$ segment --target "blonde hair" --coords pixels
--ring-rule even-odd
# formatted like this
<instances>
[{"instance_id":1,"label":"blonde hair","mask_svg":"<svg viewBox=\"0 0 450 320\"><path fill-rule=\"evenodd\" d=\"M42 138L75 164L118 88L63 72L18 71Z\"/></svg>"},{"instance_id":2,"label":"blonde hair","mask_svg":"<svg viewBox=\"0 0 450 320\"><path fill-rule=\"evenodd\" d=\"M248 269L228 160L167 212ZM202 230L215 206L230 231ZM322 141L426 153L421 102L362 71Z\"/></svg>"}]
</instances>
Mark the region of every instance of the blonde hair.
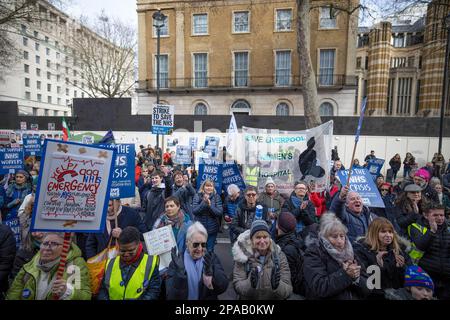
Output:
<instances>
[{"instance_id":1,"label":"blonde hair","mask_svg":"<svg viewBox=\"0 0 450 320\"><path fill-rule=\"evenodd\" d=\"M201 185L199 189L199 190L200 193L204 193L204 188L207 183L213 184L211 185L215 188L213 188L213 194L217 193L216 192L215 187L215 183L211 180L208 179L204 181Z\"/></svg>"},{"instance_id":2,"label":"blonde hair","mask_svg":"<svg viewBox=\"0 0 450 320\"><path fill-rule=\"evenodd\" d=\"M393 233L393 239L392 246L395 254L398 255L400 252L400 248L398 236L391 222L387 219L382 217L378 217L373 220L370 224L364 241L370 248L373 251L379 252L381 248L381 244L379 238L379 233L382 231L387 229Z\"/></svg>"}]
</instances>

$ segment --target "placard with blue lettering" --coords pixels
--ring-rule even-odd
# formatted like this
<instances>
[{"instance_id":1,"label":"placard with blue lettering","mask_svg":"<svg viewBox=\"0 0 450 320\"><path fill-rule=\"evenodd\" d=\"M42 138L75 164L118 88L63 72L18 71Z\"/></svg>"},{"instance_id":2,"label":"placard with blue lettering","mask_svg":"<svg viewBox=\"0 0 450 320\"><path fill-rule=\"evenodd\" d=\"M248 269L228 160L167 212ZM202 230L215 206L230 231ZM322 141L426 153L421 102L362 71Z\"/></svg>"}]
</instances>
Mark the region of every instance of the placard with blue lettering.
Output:
<instances>
[{"instance_id":1,"label":"placard with blue lettering","mask_svg":"<svg viewBox=\"0 0 450 320\"><path fill-rule=\"evenodd\" d=\"M227 189L229 185L234 184L238 186L242 191L245 190L246 186L238 167L236 163L225 163L224 165L223 163L222 180L222 187L225 192L227 192Z\"/></svg>"},{"instance_id":2,"label":"placard with blue lettering","mask_svg":"<svg viewBox=\"0 0 450 320\"><path fill-rule=\"evenodd\" d=\"M358 192L362 200L364 205L370 207L375 207L384 208L385 206L380 194L373 180L371 175L366 168L358 169L354 168L351 175L350 180L350 186L349 184L350 191ZM349 170L337 170L337 175L342 185L346 185L348 176Z\"/></svg>"},{"instance_id":3,"label":"placard with blue lettering","mask_svg":"<svg viewBox=\"0 0 450 320\"><path fill-rule=\"evenodd\" d=\"M189 144L192 149L193 150L197 150L198 144L198 137L190 137L189 140Z\"/></svg>"},{"instance_id":4,"label":"placard with blue lettering","mask_svg":"<svg viewBox=\"0 0 450 320\"><path fill-rule=\"evenodd\" d=\"M189 146L185 146L177 145L176 152L175 162L178 164L191 164L191 147Z\"/></svg>"},{"instance_id":5,"label":"placard with blue lettering","mask_svg":"<svg viewBox=\"0 0 450 320\"><path fill-rule=\"evenodd\" d=\"M17 170L24 169L24 155L23 148L0 148L0 174L4 174L13 173Z\"/></svg>"},{"instance_id":6,"label":"placard with blue lettering","mask_svg":"<svg viewBox=\"0 0 450 320\"><path fill-rule=\"evenodd\" d=\"M40 156L41 154L41 140L39 137L35 138L27 137L23 137L23 144L24 152L25 156Z\"/></svg>"},{"instance_id":7,"label":"placard with blue lettering","mask_svg":"<svg viewBox=\"0 0 450 320\"><path fill-rule=\"evenodd\" d=\"M113 179L111 185L110 197L114 199L135 197L135 184L134 180L135 176L135 144L100 144L100 146L107 148L116 149L116 155L113 172Z\"/></svg>"},{"instance_id":8,"label":"placard with blue lettering","mask_svg":"<svg viewBox=\"0 0 450 320\"><path fill-rule=\"evenodd\" d=\"M152 133L157 134L168 135L173 130L174 124L174 105L154 104L152 110Z\"/></svg>"},{"instance_id":9,"label":"placard with blue lettering","mask_svg":"<svg viewBox=\"0 0 450 320\"><path fill-rule=\"evenodd\" d=\"M31 231L37 231L48 232L52 231L61 232L103 232L105 225L113 172L114 162L116 158L116 150L103 147L50 139L46 139L43 147L39 178L32 218Z\"/></svg>"},{"instance_id":10,"label":"placard with blue lettering","mask_svg":"<svg viewBox=\"0 0 450 320\"><path fill-rule=\"evenodd\" d=\"M210 160L201 159L199 164L199 168L197 180L197 189L199 190L202 183L207 180L212 180L215 184L216 193L221 194L222 188L222 172L223 168L222 164L216 161Z\"/></svg>"},{"instance_id":11,"label":"placard with blue lettering","mask_svg":"<svg viewBox=\"0 0 450 320\"><path fill-rule=\"evenodd\" d=\"M207 153L208 153L210 159L212 159L216 158L218 154L218 150L220 138L219 137L215 137L207 136L205 139L204 152Z\"/></svg>"},{"instance_id":12,"label":"placard with blue lettering","mask_svg":"<svg viewBox=\"0 0 450 320\"><path fill-rule=\"evenodd\" d=\"M368 160L368 164L367 168L369 172L372 176L375 181L377 177L380 173L385 161L384 159L375 158L373 159Z\"/></svg>"}]
</instances>

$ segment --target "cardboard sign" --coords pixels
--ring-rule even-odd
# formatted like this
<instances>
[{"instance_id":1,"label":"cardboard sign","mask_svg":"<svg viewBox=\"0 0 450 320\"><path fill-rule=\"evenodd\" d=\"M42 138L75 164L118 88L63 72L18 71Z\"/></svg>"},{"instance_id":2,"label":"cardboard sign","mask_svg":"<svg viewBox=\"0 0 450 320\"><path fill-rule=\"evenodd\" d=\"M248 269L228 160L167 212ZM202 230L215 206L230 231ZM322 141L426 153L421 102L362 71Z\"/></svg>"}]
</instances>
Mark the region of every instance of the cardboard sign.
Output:
<instances>
[{"instance_id":1,"label":"cardboard sign","mask_svg":"<svg viewBox=\"0 0 450 320\"><path fill-rule=\"evenodd\" d=\"M246 186L242 176L236 163L226 163L223 165L222 178L222 187L225 192L227 192L227 187L232 184L234 184L238 186L242 191L245 190Z\"/></svg>"},{"instance_id":2,"label":"cardboard sign","mask_svg":"<svg viewBox=\"0 0 450 320\"><path fill-rule=\"evenodd\" d=\"M198 138L196 137L190 137L189 140L189 144L192 149L192 150L196 150L198 146Z\"/></svg>"},{"instance_id":3,"label":"cardboard sign","mask_svg":"<svg viewBox=\"0 0 450 320\"><path fill-rule=\"evenodd\" d=\"M174 106L172 105L154 104L152 112L152 134L160 134L165 135L169 134L173 130L174 124Z\"/></svg>"},{"instance_id":4,"label":"cardboard sign","mask_svg":"<svg viewBox=\"0 0 450 320\"><path fill-rule=\"evenodd\" d=\"M23 161L24 157L24 153L22 148L0 148L0 174L14 173L17 170L24 168L24 163Z\"/></svg>"},{"instance_id":5,"label":"cardboard sign","mask_svg":"<svg viewBox=\"0 0 450 320\"><path fill-rule=\"evenodd\" d=\"M97 146L89 146L77 143L46 139L44 145L35 204L33 210L31 231L83 232L103 232L106 216L113 171L113 162L115 158L116 149L109 149Z\"/></svg>"},{"instance_id":6,"label":"cardboard sign","mask_svg":"<svg viewBox=\"0 0 450 320\"><path fill-rule=\"evenodd\" d=\"M87 135L83 135L82 139L82 143L84 144L88 144L90 145L94 144L94 136Z\"/></svg>"},{"instance_id":7,"label":"cardboard sign","mask_svg":"<svg viewBox=\"0 0 450 320\"><path fill-rule=\"evenodd\" d=\"M41 154L41 142L40 138L25 138L24 136L23 141L23 145L25 156L40 156Z\"/></svg>"},{"instance_id":8,"label":"cardboard sign","mask_svg":"<svg viewBox=\"0 0 450 320\"><path fill-rule=\"evenodd\" d=\"M143 234L143 235L148 252L149 255L159 255L166 252L170 252L173 247L176 247L176 242L171 225L159 228L158 228L151 231Z\"/></svg>"},{"instance_id":9,"label":"cardboard sign","mask_svg":"<svg viewBox=\"0 0 450 320\"><path fill-rule=\"evenodd\" d=\"M209 160L201 160L199 166L197 181L197 190L200 190L201 185L204 181L209 180L214 181L215 185L216 192L220 195L222 190L222 175L223 165L217 161Z\"/></svg>"},{"instance_id":10,"label":"cardboard sign","mask_svg":"<svg viewBox=\"0 0 450 320\"><path fill-rule=\"evenodd\" d=\"M20 126L21 130L27 130L27 123L25 122L20 122Z\"/></svg>"},{"instance_id":11,"label":"cardboard sign","mask_svg":"<svg viewBox=\"0 0 450 320\"><path fill-rule=\"evenodd\" d=\"M114 199L126 198L135 197L135 184L134 180L135 170L135 144L111 144L109 145L98 145L106 148L115 149L116 151L116 156L113 171L113 179L111 184L110 197Z\"/></svg>"},{"instance_id":12,"label":"cardboard sign","mask_svg":"<svg viewBox=\"0 0 450 320\"><path fill-rule=\"evenodd\" d=\"M176 153L175 162L178 164L190 164L191 162L191 147L189 146L184 146L178 145L176 149Z\"/></svg>"},{"instance_id":13,"label":"cardboard sign","mask_svg":"<svg viewBox=\"0 0 450 320\"><path fill-rule=\"evenodd\" d=\"M362 199L364 205L370 207L375 207L384 208L385 206L380 194L373 180L371 175L368 170L364 168L358 169L354 168L351 175L350 180L350 184L349 186L351 191L358 192ZM349 170L340 170L337 172L337 176L341 182L342 185L346 185L347 181L348 175Z\"/></svg>"},{"instance_id":14,"label":"cardboard sign","mask_svg":"<svg viewBox=\"0 0 450 320\"><path fill-rule=\"evenodd\" d=\"M210 159L214 159L218 156L219 150L218 151L220 138L218 137L213 137L207 136L205 140L204 150L203 151L208 154Z\"/></svg>"}]
</instances>

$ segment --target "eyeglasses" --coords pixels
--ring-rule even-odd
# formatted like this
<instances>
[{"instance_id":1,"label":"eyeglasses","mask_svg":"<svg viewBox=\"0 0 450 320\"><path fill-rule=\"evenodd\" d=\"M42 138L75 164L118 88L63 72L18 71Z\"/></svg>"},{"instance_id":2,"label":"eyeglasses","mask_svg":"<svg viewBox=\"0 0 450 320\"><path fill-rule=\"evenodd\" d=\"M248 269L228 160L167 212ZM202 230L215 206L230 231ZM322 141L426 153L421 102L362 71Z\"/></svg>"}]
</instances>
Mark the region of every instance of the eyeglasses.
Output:
<instances>
[{"instance_id":1,"label":"eyeglasses","mask_svg":"<svg viewBox=\"0 0 450 320\"><path fill-rule=\"evenodd\" d=\"M296 187L295 190L307 190L307 188L303 187Z\"/></svg>"},{"instance_id":2,"label":"eyeglasses","mask_svg":"<svg viewBox=\"0 0 450 320\"><path fill-rule=\"evenodd\" d=\"M63 245L62 243L52 242L42 242L40 246L42 247L40 248L48 248L52 250L59 246Z\"/></svg>"},{"instance_id":3,"label":"eyeglasses","mask_svg":"<svg viewBox=\"0 0 450 320\"><path fill-rule=\"evenodd\" d=\"M389 189L381 189L381 191L389 191Z\"/></svg>"},{"instance_id":4,"label":"eyeglasses","mask_svg":"<svg viewBox=\"0 0 450 320\"><path fill-rule=\"evenodd\" d=\"M248 197L256 197L257 194L255 193L249 193L245 195Z\"/></svg>"},{"instance_id":5,"label":"eyeglasses","mask_svg":"<svg viewBox=\"0 0 450 320\"><path fill-rule=\"evenodd\" d=\"M194 248L197 248L201 245L202 248L206 248L206 242L198 243L200 242L193 242L192 244Z\"/></svg>"}]
</instances>

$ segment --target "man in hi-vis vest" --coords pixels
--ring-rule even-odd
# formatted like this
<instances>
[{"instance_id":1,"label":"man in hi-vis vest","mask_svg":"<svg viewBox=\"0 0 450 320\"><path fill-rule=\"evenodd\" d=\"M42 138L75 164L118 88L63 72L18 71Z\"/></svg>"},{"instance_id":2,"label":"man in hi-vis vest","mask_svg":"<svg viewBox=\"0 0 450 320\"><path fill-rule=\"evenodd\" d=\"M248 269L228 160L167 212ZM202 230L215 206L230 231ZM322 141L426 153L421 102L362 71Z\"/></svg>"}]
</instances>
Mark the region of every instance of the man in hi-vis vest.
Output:
<instances>
[{"instance_id":1,"label":"man in hi-vis vest","mask_svg":"<svg viewBox=\"0 0 450 320\"><path fill-rule=\"evenodd\" d=\"M98 297L99 300L154 300L158 299L160 292L161 281L159 273L159 263L158 256L150 256L144 253L143 245L140 241L140 232L134 227L129 226L123 229L118 239L119 247L119 256L108 261L101 288Z\"/></svg>"}]
</instances>

